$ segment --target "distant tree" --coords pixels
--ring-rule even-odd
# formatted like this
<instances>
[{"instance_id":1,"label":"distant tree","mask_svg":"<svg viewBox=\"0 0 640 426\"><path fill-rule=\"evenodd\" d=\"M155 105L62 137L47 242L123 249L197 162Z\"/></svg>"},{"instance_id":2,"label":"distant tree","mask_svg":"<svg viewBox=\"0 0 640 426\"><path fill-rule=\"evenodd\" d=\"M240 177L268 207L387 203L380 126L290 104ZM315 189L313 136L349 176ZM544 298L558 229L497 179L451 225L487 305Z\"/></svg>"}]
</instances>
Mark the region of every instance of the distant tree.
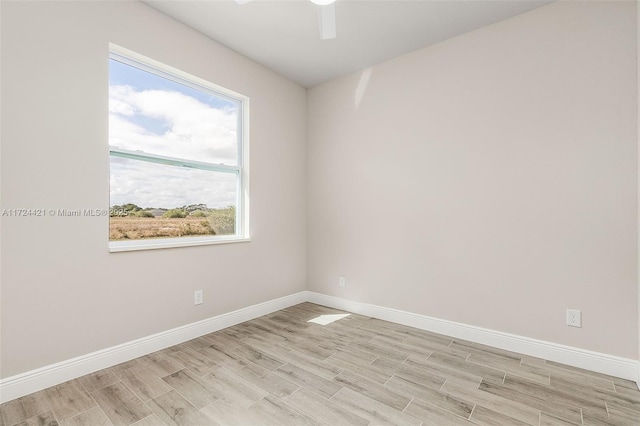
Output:
<instances>
[{"instance_id":1,"label":"distant tree","mask_svg":"<svg viewBox=\"0 0 640 426\"><path fill-rule=\"evenodd\" d=\"M110 217L122 217L130 215L134 213L142 210L142 208L132 203L128 203L121 205L115 205L111 207L110 212Z\"/></svg>"},{"instance_id":2,"label":"distant tree","mask_svg":"<svg viewBox=\"0 0 640 426\"><path fill-rule=\"evenodd\" d=\"M206 204L201 203L199 204L185 205L181 207L181 209L187 212L192 212L198 210L206 211L208 209Z\"/></svg>"},{"instance_id":3,"label":"distant tree","mask_svg":"<svg viewBox=\"0 0 640 426\"><path fill-rule=\"evenodd\" d=\"M153 218L155 217L153 213L150 211L138 211L131 214L137 217L149 218Z\"/></svg>"},{"instance_id":4,"label":"distant tree","mask_svg":"<svg viewBox=\"0 0 640 426\"><path fill-rule=\"evenodd\" d=\"M184 218L188 215L187 214L184 209L171 209L164 213L163 216L165 218Z\"/></svg>"}]
</instances>

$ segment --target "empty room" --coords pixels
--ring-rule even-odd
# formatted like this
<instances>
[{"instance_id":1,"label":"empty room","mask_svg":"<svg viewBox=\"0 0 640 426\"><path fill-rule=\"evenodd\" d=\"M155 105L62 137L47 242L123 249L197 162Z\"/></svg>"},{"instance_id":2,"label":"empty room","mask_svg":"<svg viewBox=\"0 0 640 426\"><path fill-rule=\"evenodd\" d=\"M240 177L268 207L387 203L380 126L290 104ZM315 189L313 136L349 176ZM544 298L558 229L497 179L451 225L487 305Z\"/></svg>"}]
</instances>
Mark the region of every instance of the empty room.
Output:
<instances>
[{"instance_id":1,"label":"empty room","mask_svg":"<svg viewBox=\"0 0 640 426\"><path fill-rule=\"evenodd\" d=\"M639 10L636 1L424 0L188 0L56 1L0 0L0 426L63 425L490 425L640 425L639 146Z\"/></svg>"}]
</instances>

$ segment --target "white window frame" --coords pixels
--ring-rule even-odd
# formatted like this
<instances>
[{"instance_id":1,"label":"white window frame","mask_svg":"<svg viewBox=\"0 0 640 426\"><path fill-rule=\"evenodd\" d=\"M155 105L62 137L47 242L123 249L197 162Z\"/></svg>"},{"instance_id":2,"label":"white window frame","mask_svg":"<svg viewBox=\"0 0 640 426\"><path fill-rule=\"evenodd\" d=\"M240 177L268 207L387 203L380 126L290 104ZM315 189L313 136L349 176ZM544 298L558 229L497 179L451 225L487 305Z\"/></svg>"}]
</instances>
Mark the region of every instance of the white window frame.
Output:
<instances>
[{"instance_id":1,"label":"white window frame","mask_svg":"<svg viewBox=\"0 0 640 426\"><path fill-rule=\"evenodd\" d=\"M249 125L250 98L246 96L217 85L114 44L110 42L109 49L109 58L206 93L241 104L238 113L238 159L236 167L220 164L215 164L175 158L135 151L125 150L109 145L109 159L112 156L167 165L236 174L237 190L235 226L237 232L233 235L192 237L161 238L120 241L109 241L109 252L117 252L169 248L243 242L250 242L249 223Z\"/></svg>"}]
</instances>

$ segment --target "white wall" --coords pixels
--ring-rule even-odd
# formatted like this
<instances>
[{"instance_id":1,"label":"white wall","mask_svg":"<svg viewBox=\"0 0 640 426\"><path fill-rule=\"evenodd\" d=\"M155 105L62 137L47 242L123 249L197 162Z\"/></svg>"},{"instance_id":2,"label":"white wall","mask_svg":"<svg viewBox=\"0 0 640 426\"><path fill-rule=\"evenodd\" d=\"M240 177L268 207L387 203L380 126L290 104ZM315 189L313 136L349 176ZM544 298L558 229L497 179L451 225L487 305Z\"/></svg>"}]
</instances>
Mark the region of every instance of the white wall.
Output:
<instances>
[{"instance_id":1,"label":"white wall","mask_svg":"<svg viewBox=\"0 0 640 426\"><path fill-rule=\"evenodd\" d=\"M2 177L1 208L109 208L109 174L107 128L108 76L109 41L251 97L251 220L253 241L249 243L109 254L108 249L108 218L2 218L1 325L1 377L6 377L243 307L306 289L306 147L306 91L300 87L141 3L125 2L1 2L2 74ZM193 307L193 290L204 289L205 304Z\"/></svg>"},{"instance_id":2,"label":"white wall","mask_svg":"<svg viewBox=\"0 0 640 426\"><path fill-rule=\"evenodd\" d=\"M637 355L637 264L636 42L634 2L558 2L319 86L308 92L308 284L314 291L634 359ZM571 328L564 325L566 307L583 311L583 328ZM337 276L346 275L347 287L339 289Z\"/></svg>"}]
</instances>

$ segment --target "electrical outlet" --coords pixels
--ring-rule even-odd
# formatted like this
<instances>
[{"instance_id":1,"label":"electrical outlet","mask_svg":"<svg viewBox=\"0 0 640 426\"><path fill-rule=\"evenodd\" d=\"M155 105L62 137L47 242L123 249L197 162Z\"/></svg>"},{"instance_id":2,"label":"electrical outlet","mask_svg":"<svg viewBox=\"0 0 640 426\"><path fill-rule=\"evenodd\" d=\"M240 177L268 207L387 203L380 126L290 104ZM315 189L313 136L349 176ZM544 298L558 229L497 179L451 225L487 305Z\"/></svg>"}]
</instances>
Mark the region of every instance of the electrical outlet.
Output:
<instances>
[{"instance_id":1,"label":"electrical outlet","mask_svg":"<svg viewBox=\"0 0 640 426\"><path fill-rule=\"evenodd\" d=\"M196 290L198 291L194 291L194 305L198 305L203 303L203 290Z\"/></svg>"},{"instance_id":2,"label":"electrical outlet","mask_svg":"<svg viewBox=\"0 0 640 426\"><path fill-rule=\"evenodd\" d=\"M581 327L581 310L567 309L566 314L566 325L568 326L577 327Z\"/></svg>"},{"instance_id":3,"label":"electrical outlet","mask_svg":"<svg viewBox=\"0 0 640 426\"><path fill-rule=\"evenodd\" d=\"M339 276L338 286L341 287L346 287L346 278L343 276Z\"/></svg>"}]
</instances>

